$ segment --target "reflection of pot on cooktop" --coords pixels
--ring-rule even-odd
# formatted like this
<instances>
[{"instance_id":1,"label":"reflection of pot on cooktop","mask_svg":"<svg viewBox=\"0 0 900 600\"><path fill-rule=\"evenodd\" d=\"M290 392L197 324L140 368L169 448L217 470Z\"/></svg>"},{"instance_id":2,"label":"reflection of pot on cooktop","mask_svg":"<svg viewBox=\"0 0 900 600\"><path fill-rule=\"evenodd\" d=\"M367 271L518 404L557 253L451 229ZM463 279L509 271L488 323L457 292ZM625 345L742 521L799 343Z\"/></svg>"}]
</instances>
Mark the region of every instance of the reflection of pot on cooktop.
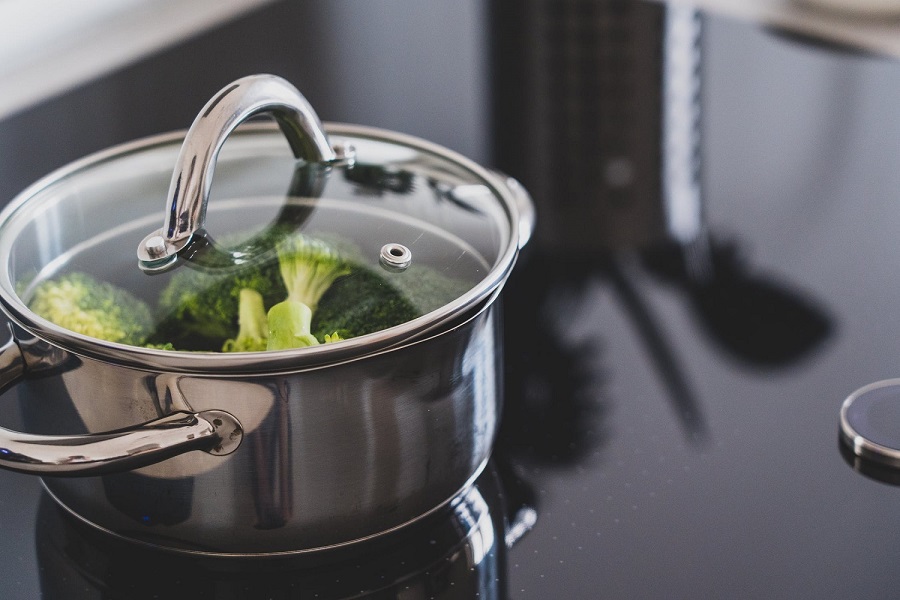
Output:
<instances>
[{"instance_id":1,"label":"reflection of pot on cooktop","mask_svg":"<svg viewBox=\"0 0 900 600\"><path fill-rule=\"evenodd\" d=\"M494 464L447 508L423 522L350 550L337 550L300 558L235 558L187 557L120 540L90 528L61 510L45 495L41 499L36 539L43 597L49 600L172 598L190 597L198 600L232 598L248 599L293 598L468 598L506 599L506 547L531 526L534 510L514 513L508 526L508 512L521 509L510 501L518 496L504 485L506 469Z\"/></svg>"}]
</instances>

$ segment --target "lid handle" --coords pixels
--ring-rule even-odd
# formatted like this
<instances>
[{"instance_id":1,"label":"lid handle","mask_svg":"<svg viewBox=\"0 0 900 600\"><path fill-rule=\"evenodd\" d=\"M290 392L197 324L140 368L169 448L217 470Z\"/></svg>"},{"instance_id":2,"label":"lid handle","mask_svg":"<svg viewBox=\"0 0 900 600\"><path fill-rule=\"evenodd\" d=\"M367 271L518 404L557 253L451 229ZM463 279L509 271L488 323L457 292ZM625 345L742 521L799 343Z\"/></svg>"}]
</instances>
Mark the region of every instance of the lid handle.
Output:
<instances>
[{"instance_id":1,"label":"lid handle","mask_svg":"<svg viewBox=\"0 0 900 600\"><path fill-rule=\"evenodd\" d=\"M218 153L229 135L244 121L259 114L271 114L282 130L296 158L318 163L330 163L345 158L330 145L321 122L310 104L296 88L284 79L271 75L253 75L239 79L221 90L210 100L195 119L186 136L179 154L166 199L164 227L145 237L139 245L137 253L141 269L148 272L164 271L174 266L179 253L185 249L194 236L204 225L209 194Z\"/></svg>"}]
</instances>

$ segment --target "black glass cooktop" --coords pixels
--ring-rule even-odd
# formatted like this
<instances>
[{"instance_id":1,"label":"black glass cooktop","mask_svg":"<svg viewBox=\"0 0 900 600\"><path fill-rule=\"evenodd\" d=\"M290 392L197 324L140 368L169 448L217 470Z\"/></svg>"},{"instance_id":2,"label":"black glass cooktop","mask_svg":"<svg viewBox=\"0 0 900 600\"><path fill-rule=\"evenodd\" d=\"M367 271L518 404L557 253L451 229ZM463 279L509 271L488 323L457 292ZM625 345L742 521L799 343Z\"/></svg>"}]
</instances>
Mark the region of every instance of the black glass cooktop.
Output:
<instances>
[{"instance_id":1,"label":"black glass cooktop","mask_svg":"<svg viewBox=\"0 0 900 600\"><path fill-rule=\"evenodd\" d=\"M888 598L900 590L900 547L895 529L900 493L889 474L870 470L841 450L837 415L844 397L867 383L900 376L900 65L886 59L796 39L751 25L709 18L705 21L700 91L703 236L687 245L660 238L615 249L565 248L536 239L524 255L503 296L507 385L503 426L493 460L472 490L434 518L370 547L304 564L261 561L220 563L160 555L113 542L72 522L55 507L34 478L0 471L0 598L516 598ZM707 250L707 269L700 277L690 266L696 242Z\"/></svg>"}]
</instances>

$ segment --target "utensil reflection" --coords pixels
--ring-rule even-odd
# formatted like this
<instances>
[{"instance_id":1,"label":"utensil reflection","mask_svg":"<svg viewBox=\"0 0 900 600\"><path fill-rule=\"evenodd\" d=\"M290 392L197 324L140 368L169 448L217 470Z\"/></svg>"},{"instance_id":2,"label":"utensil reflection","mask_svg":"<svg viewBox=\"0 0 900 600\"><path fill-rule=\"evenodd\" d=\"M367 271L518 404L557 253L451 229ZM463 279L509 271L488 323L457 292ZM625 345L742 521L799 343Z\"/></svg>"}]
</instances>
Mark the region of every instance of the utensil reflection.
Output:
<instances>
[{"instance_id":1,"label":"utensil reflection","mask_svg":"<svg viewBox=\"0 0 900 600\"><path fill-rule=\"evenodd\" d=\"M45 493L39 507L36 543L43 597L50 600L183 598L202 599L343 598L376 598L495 599L506 598L506 541L511 543L533 524L534 510L524 522L521 503L503 485L504 472L493 462L481 477L444 510L398 533L359 547L299 557L210 558L175 555L114 538L83 525L59 508ZM506 526L511 509L518 521Z\"/></svg>"},{"instance_id":2,"label":"utensil reflection","mask_svg":"<svg viewBox=\"0 0 900 600\"><path fill-rule=\"evenodd\" d=\"M736 359L751 366L770 369L791 366L813 354L833 334L834 324L831 317L818 301L764 274L757 273L742 256L741 249L736 241L722 242L713 237L705 237L701 240L703 275L691 274L691 249L673 244L661 244L646 251L643 256L646 267L661 279L681 288L686 294L703 328L716 343Z\"/></svg>"}]
</instances>

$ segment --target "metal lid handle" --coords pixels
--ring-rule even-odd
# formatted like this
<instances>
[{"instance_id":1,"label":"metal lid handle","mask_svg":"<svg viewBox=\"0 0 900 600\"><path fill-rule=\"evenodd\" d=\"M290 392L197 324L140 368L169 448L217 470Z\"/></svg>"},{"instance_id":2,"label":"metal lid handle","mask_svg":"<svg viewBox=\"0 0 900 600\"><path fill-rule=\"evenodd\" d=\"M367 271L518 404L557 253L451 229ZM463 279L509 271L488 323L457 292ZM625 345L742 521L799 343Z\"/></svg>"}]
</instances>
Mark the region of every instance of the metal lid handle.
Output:
<instances>
[{"instance_id":1,"label":"metal lid handle","mask_svg":"<svg viewBox=\"0 0 900 600\"><path fill-rule=\"evenodd\" d=\"M189 129L179 154L167 196L165 221L163 227L144 238L138 248L139 264L143 270L151 272L166 270L172 266L179 252L187 246L193 236L204 224L208 199L218 153L229 135L243 122L253 116L265 113L271 114L280 126L295 156L310 162L327 163L343 158L337 154L330 144L321 122L310 104L296 88L284 79L271 75L254 75L240 79L225 87L206 104Z\"/></svg>"}]
</instances>

